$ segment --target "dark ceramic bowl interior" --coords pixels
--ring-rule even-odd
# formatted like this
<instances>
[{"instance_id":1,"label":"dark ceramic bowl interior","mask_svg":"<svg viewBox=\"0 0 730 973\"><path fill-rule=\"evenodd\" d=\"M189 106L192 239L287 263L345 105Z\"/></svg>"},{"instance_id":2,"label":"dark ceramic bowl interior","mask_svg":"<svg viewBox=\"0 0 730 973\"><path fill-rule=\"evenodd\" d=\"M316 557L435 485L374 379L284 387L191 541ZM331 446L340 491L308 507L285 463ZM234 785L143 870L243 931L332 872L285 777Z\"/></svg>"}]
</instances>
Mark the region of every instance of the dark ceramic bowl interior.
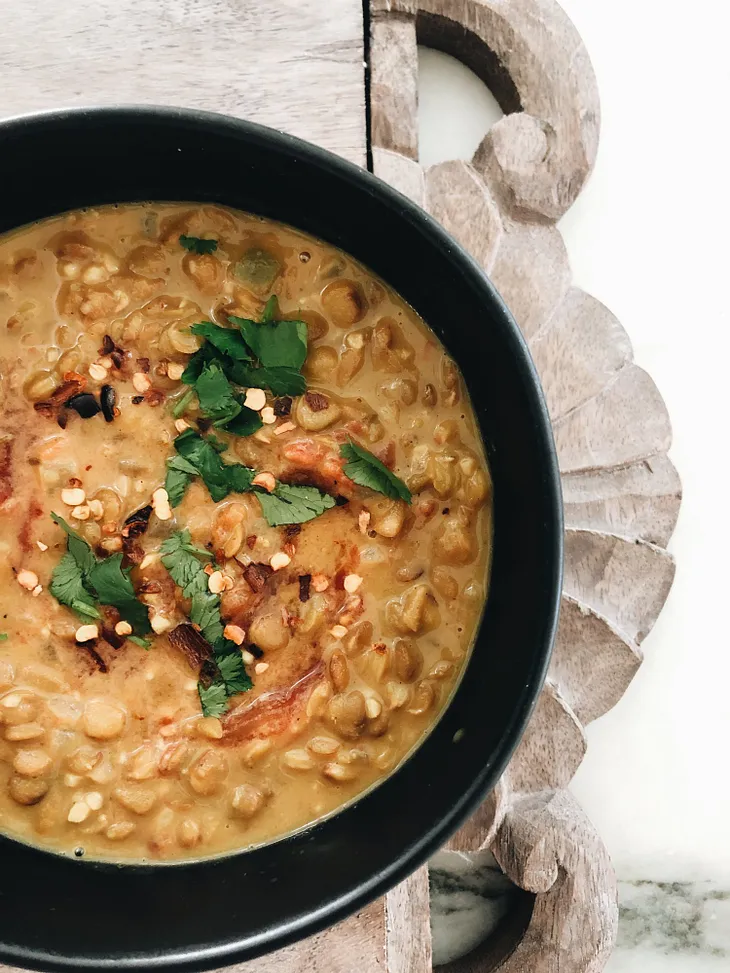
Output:
<instances>
[{"instance_id":1,"label":"dark ceramic bowl interior","mask_svg":"<svg viewBox=\"0 0 730 973\"><path fill-rule=\"evenodd\" d=\"M409 201L367 173L315 147L273 131L221 116L170 109L133 108L59 112L0 123L0 232L67 210L92 204L152 200L217 202L289 223L346 250L385 279L425 318L461 366L480 422L494 481L494 536L492 578L483 621L468 668L452 702L424 744L388 780L341 813L305 831L258 849L209 861L163 866L115 866L60 857L0 838L0 957L8 963L48 970L146 968L204 969L251 958L332 924L392 887L445 841L497 781L517 743L542 685L555 631L561 581L562 525L559 480L548 417L536 374L518 328L482 271L439 226Z\"/></svg>"}]
</instances>

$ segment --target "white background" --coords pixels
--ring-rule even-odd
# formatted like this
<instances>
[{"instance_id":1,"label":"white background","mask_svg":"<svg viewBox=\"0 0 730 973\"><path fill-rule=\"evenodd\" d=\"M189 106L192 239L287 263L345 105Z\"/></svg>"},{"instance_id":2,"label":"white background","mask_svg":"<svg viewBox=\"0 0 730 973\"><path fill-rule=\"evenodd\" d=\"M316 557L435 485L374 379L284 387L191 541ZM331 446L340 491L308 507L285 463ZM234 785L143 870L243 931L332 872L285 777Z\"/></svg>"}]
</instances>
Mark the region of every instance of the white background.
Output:
<instances>
[{"instance_id":1,"label":"white background","mask_svg":"<svg viewBox=\"0 0 730 973\"><path fill-rule=\"evenodd\" d=\"M634 342L636 361L652 374L666 400L675 431L671 456L683 479L684 497L679 523L670 547L678 563L675 585L660 620L644 644L647 659L621 704L589 729L589 753L572 787L606 842L621 878L678 881L702 879L730 882L730 644L728 635L730 510L730 412L728 408L730 341L730 248L727 235L730 222L730 16L724 0L701 0L685 5L657 0L562 0L588 48L597 75L602 104L601 142L595 171L580 198L561 223L577 284L599 298L618 316ZM428 164L455 157L468 158L500 111L479 81L459 64L435 52L422 51L420 78L421 162Z\"/></svg>"}]
</instances>

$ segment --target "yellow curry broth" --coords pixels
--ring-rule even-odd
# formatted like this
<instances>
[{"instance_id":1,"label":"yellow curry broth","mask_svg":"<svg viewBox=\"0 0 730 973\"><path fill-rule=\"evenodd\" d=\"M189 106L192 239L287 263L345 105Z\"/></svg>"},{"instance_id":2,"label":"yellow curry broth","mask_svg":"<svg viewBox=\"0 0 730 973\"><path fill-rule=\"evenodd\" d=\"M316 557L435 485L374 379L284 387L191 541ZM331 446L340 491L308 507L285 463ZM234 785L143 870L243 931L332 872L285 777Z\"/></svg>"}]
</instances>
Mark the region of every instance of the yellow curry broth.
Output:
<instances>
[{"instance_id":1,"label":"yellow curry broth","mask_svg":"<svg viewBox=\"0 0 730 973\"><path fill-rule=\"evenodd\" d=\"M214 854L266 841L328 814L391 772L437 719L464 665L484 600L490 536L489 480L473 414L458 372L431 331L393 291L345 254L286 226L218 208L148 203L72 213L5 236L0 241L0 606L0 671L0 825L5 832L54 850L104 858L155 859ZM232 493L215 504L201 479L193 479L180 505L168 512L160 500L139 537L124 537L124 521L159 497L176 436L202 419L194 398L176 419L173 410L187 390L179 374L203 341L188 328L204 319L226 325L228 314L258 320L271 293L278 296L279 316L308 324L307 394L287 402L266 392L267 423L246 438L214 430L226 446L223 462L238 462L288 483L314 485L342 503L302 525L271 527L254 493ZM221 619L238 641L253 687L233 698L220 718L201 715L199 668L170 636L189 621L190 606L160 560L160 543L184 527L221 570ZM138 599L147 607L153 628L149 650L112 631L124 618L113 612L96 625L97 637L79 641L81 627L95 623L58 603L49 590L52 574L66 551L66 535L50 520L52 510L66 519L101 558L123 552ZM338 449L350 438L389 465L414 493L411 505L350 482ZM115 389L114 414L84 418L62 402L65 385L99 399L103 385ZM215 252L199 255L182 248L180 234L217 240Z\"/></svg>"}]
</instances>

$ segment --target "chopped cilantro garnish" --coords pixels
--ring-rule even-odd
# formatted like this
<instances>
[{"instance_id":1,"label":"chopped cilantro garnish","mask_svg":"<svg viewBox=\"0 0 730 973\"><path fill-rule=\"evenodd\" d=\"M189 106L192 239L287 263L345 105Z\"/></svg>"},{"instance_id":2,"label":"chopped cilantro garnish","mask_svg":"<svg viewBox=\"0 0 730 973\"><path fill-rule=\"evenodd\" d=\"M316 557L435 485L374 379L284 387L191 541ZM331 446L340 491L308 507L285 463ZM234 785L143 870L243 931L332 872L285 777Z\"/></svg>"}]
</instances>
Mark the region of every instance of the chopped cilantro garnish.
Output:
<instances>
[{"instance_id":1,"label":"chopped cilantro garnish","mask_svg":"<svg viewBox=\"0 0 730 973\"><path fill-rule=\"evenodd\" d=\"M147 607L137 600L130 577L131 568L122 569L123 554L118 553L96 563L89 573L88 580L92 589L96 592L98 600L101 604L113 606L118 609L122 618L130 623L138 634L144 634L150 630L150 625Z\"/></svg>"},{"instance_id":2,"label":"chopped cilantro garnish","mask_svg":"<svg viewBox=\"0 0 730 973\"><path fill-rule=\"evenodd\" d=\"M168 571L176 584L181 588L185 598L192 598L195 593L201 591L207 591L207 574L203 571L204 563L212 562L213 556L209 552L192 544L189 531L183 530L172 535L163 542L160 548L162 563Z\"/></svg>"},{"instance_id":3,"label":"chopped cilantro garnish","mask_svg":"<svg viewBox=\"0 0 730 973\"><path fill-rule=\"evenodd\" d=\"M223 624L220 612L220 597L209 591L205 564L212 562L212 554L192 544L189 531L185 530L172 535L161 546L162 562L177 585L181 588L184 597L191 599L190 619L210 645L212 658L217 670L217 676L209 686L198 685L204 715L221 715L225 710L228 697L248 690L253 685L246 671L240 651L234 643L223 637Z\"/></svg>"},{"instance_id":4,"label":"chopped cilantro garnish","mask_svg":"<svg viewBox=\"0 0 730 973\"><path fill-rule=\"evenodd\" d=\"M147 634L150 630L147 608L137 600L129 575L131 569L122 570L122 553L102 560L97 560L89 544L73 530L60 516L52 513L52 520L66 532L68 539L68 550L54 570L49 591L58 601L75 611L84 618L102 618L96 604L108 605L118 608L123 619L129 621L137 633Z\"/></svg>"},{"instance_id":5,"label":"chopped cilantro garnish","mask_svg":"<svg viewBox=\"0 0 730 973\"><path fill-rule=\"evenodd\" d=\"M8 638L8 634L6 633L0 633L0 641L6 641Z\"/></svg>"},{"instance_id":6,"label":"chopped cilantro garnish","mask_svg":"<svg viewBox=\"0 0 730 973\"><path fill-rule=\"evenodd\" d=\"M225 431L241 437L252 435L264 425L259 413L247 407L243 403L243 396L237 396L241 408L240 413L225 423Z\"/></svg>"},{"instance_id":7,"label":"chopped cilantro garnish","mask_svg":"<svg viewBox=\"0 0 730 973\"><path fill-rule=\"evenodd\" d=\"M176 451L194 467L203 480L214 502L218 502L226 497L230 491L230 487L225 468L216 449L201 436L191 429L187 429L173 441Z\"/></svg>"},{"instance_id":8,"label":"chopped cilantro garnish","mask_svg":"<svg viewBox=\"0 0 730 973\"><path fill-rule=\"evenodd\" d=\"M201 476L213 500L218 503L231 492L243 493L255 492L260 501L263 514L270 526L275 526L307 522L334 506L336 500L314 487L278 483L272 494L253 485L254 470L241 464L225 464L211 443L189 428L174 440L174 446L187 463ZM179 476L190 476L187 469L179 472ZM169 467L175 460L168 462L168 476L170 476ZM172 484L177 487L177 479Z\"/></svg>"},{"instance_id":9,"label":"chopped cilantro garnish","mask_svg":"<svg viewBox=\"0 0 730 973\"><path fill-rule=\"evenodd\" d=\"M181 503L191 479L198 474L197 468L179 455L167 459L167 470L164 487L168 495L169 502L172 507L176 507Z\"/></svg>"},{"instance_id":10,"label":"chopped cilantro garnish","mask_svg":"<svg viewBox=\"0 0 730 973\"><path fill-rule=\"evenodd\" d=\"M301 372L307 354L307 325L304 321L274 320L279 310L275 295L268 300L259 323L244 318L230 317L228 322L234 327L225 327L206 321L192 325L191 332L205 339L205 344L192 356L182 376L182 381L193 387L198 394L203 414L241 435L251 434L236 429L253 427L254 421L250 416L245 426L235 425L235 418L238 413L232 402L242 404L233 387L225 387L225 380L234 386L269 388L274 395L299 395L306 390L306 382ZM175 414L179 416L189 400L183 400L176 406ZM233 420L232 427L226 424Z\"/></svg>"},{"instance_id":11,"label":"chopped cilantro garnish","mask_svg":"<svg viewBox=\"0 0 730 973\"><path fill-rule=\"evenodd\" d=\"M213 345L218 352L238 361L250 361L252 356L240 331L234 328L225 328L207 321L191 325L191 333L203 337Z\"/></svg>"},{"instance_id":12,"label":"chopped cilantro garnish","mask_svg":"<svg viewBox=\"0 0 730 973\"><path fill-rule=\"evenodd\" d=\"M258 492L257 495L265 518L270 526L304 523L320 515L335 505L335 499L313 487L278 483L273 493Z\"/></svg>"},{"instance_id":13,"label":"chopped cilantro garnish","mask_svg":"<svg viewBox=\"0 0 730 973\"><path fill-rule=\"evenodd\" d=\"M288 367L299 370L305 361L307 352L307 324L302 321L285 320L261 324L247 319L231 316L228 320L238 327L246 343L264 368Z\"/></svg>"},{"instance_id":14,"label":"chopped cilantro garnish","mask_svg":"<svg viewBox=\"0 0 730 973\"><path fill-rule=\"evenodd\" d=\"M204 239L191 236L187 236L183 234L179 236L179 241L182 247L190 252L200 255L205 254L209 254L215 252L218 246L218 241L211 239Z\"/></svg>"},{"instance_id":15,"label":"chopped cilantro garnish","mask_svg":"<svg viewBox=\"0 0 730 973\"><path fill-rule=\"evenodd\" d=\"M413 500L411 492L403 480L390 471L378 458L368 451L354 442L350 442L342 445L340 449L340 455L347 461L343 469L345 474L356 483L394 499L401 499L409 503Z\"/></svg>"},{"instance_id":16,"label":"chopped cilantro garnish","mask_svg":"<svg viewBox=\"0 0 730 973\"><path fill-rule=\"evenodd\" d=\"M207 717L218 717L222 715L226 712L228 704L228 696L225 684L222 680L216 680L206 687L202 682L198 682L198 691L203 715Z\"/></svg>"},{"instance_id":17,"label":"chopped cilantro garnish","mask_svg":"<svg viewBox=\"0 0 730 973\"><path fill-rule=\"evenodd\" d=\"M224 425L235 417L241 410L241 404L235 397L233 388L224 373L219 363L214 361L205 364L195 384L195 389L203 415L214 420L214 425Z\"/></svg>"},{"instance_id":18,"label":"chopped cilantro garnish","mask_svg":"<svg viewBox=\"0 0 730 973\"><path fill-rule=\"evenodd\" d=\"M152 644L150 640L139 637L134 635L129 635L127 639L137 645L148 651Z\"/></svg>"}]
</instances>

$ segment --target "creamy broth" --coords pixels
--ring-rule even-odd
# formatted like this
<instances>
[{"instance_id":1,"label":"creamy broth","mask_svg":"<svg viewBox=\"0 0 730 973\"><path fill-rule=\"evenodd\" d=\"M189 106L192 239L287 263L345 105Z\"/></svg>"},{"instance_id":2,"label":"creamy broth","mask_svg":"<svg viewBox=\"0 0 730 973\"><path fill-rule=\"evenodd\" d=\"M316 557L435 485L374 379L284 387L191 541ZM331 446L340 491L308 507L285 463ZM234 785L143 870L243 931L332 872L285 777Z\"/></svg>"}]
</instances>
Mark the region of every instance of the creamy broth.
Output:
<instances>
[{"instance_id":1,"label":"creamy broth","mask_svg":"<svg viewBox=\"0 0 730 973\"><path fill-rule=\"evenodd\" d=\"M268 841L333 812L393 771L436 721L464 667L484 602L491 530L490 481L474 416L458 371L431 330L397 294L349 256L291 228L236 211L190 205L140 204L73 212L0 237L0 826L4 832L55 851L97 858L163 860L216 854ZM190 375L197 363L214 384L208 391ZM214 476L225 477L227 495L214 498ZM71 544L52 512L84 541ZM217 346L235 331L236 348L220 354ZM227 417L220 387L232 394ZM207 336L192 325L211 321Z\"/></svg>"}]
</instances>

